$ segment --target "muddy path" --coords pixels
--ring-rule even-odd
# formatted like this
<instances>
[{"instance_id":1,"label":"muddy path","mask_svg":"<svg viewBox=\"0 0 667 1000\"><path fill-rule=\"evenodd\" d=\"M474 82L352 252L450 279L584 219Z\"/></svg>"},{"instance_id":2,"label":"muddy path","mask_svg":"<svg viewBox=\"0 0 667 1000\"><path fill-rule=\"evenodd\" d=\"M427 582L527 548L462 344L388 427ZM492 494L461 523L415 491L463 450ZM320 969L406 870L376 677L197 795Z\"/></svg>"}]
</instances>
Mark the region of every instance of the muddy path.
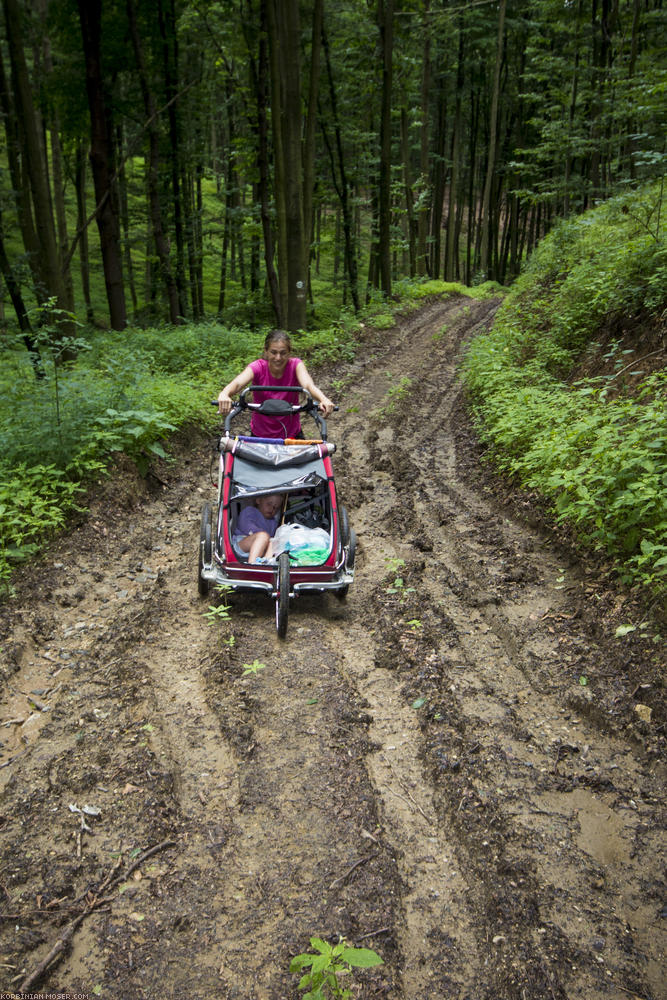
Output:
<instances>
[{"instance_id":1,"label":"muddy path","mask_svg":"<svg viewBox=\"0 0 667 1000\"><path fill-rule=\"evenodd\" d=\"M181 441L177 460L144 485L126 470L94 500L90 515L18 582L17 599L0 610L3 685L0 761L0 990L67 990L110 998L290 1000L300 995L288 963L316 936L376 949L385 965L353 976L353 995L370 1000L506 1000L665 998L664 648L655 621L610 584L599 567L580 563L541 519L530 499L505 490L483 466L463 408L454 366L466 339L490 325L497 304L457 300L432 302L382 335L369 329L357 360L326 375L343 404L330 426L337 483L359 538L356 580L344 602L329 594L293 600L286 641L277 639L268 599L233 597L228 619L210 623L195 585L200 506L212 498L209 442ZM620 640L618 625L643 625Z\"/></svg>"}]
</instances>

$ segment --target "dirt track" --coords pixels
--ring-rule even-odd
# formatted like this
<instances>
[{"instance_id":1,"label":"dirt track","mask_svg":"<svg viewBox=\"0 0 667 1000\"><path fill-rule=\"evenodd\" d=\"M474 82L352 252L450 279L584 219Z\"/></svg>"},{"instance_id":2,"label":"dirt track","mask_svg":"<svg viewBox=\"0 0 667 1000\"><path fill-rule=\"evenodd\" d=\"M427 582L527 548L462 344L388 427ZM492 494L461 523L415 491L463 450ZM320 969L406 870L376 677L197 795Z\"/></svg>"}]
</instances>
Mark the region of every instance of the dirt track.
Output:
<instances>
[{"instance_id":1,"label":"dirt track","mask_svg":"<svg viewBox=\"0 0 667 1000\"><path fill-rule=\"evenodd\" d=\"M386 964L354 977L353 995L370 1000L527 1000L664 998L665 934L664 711L659 644L652 623L620 640L613 633L635 613L624 597L564 553L525 498L507 495L480 466L455 379L455 361L466 338L490 324L496 304L459 299L430 304L381 335L369 330L357 362L332 373L342 410L330 423L337 483L359 538L356 580L345 603L330 595L294 600L286 641L277 639L269 600L236 597L229 621L210 625L195 587L200 505L216 496L208 475L211 448L197 441L140 496L129 472L94 502L90 518L47 553L39 570L19 582L18 601L0 610L4 683L0 755L1 933L0 988L17 990L82 913L60 960L34 982L33 989L78 991L110 998L278 1000L300 996L288 963L315 935L376 949ZM265 666L243 678L244 663Z\"/></svg>"}]
</instances>

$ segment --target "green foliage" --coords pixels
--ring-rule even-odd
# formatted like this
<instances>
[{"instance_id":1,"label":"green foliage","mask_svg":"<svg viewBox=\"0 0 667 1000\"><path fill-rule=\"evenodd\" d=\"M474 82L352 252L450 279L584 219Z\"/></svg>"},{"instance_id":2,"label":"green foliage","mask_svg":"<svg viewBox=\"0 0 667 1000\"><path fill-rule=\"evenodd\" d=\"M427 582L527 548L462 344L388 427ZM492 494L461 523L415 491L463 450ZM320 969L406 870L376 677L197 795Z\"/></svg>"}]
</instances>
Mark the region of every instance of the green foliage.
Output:
<instances>
[{"instance_id":1,"label":"green foliage","mask_svg":"<svg viewBox=\"0 0 667 1000\"><path fill-rule=\"evenodd\" d=\"M260 670L265 669L266 665L258 660L256 658L252 663L243 665L243 670L242 677L257 677Z\"/></svg>"},{"instance_id":2,"label":"green foliage","mask_svg":"<svg viewBox=\"0 0 667 1000\"><path fill-rule=\"evenodd\" d=\"M351 990L341 985L340 978L351 974L353 968L370 968L384 963L382 958L371 949L349 947L345 939L341 939L335 946L320 938L312 937L309 942L314 952L297 955L290 961L289 972L296 973L308 970L301 978L298 985L299 990L307 990L301 1000L327 1000L327 998L339 998L339 1000L351 1000L353 995Z\"/></svg>"},{"instance_id":3,"label":"green foliage","mask_svg":"<svg viewBox=\"0 0 667 1000\"><path fill-rule=\"evenodd\" d=\"M3 352L0 381L0 579L7 580L13 563L33 556L41 542L66 523L87 483L104 472L113 453L123 452L131 457L144 475L153 459L167 456L163 439L185 423L202 423L214 417L207 400L261 348L261 337L247 331L230 331L216 324L123 332L87 331L86 339L63 336L62 326L72 318L53 309L46 314L38 335L43 377L36 380L22 345L15 341ZM63 363L63 351L76 351L76 361Z\"/></svg>"},{"instance_id":4,"label":"green foliage","mask_svg":"<svg viewBox=\"0 0 667 1000\"><path fill-rule=\"evenodd\" d=\"M399 404L408 394L412 386L412 380L407 376L403 376L398 384L390 387L387 394L388 400L387 404L379 411L382 416L387 416L392 414L396 409Z\"/></svg>"},{"instance_id":5,"label":"green foliage","mask_svg":"<svg viewBox=\"0 0 667 1000\"><path fill-rule=\"evenodd\" d=\"M620 314L660 314L667 304L667 281L664 228L656 230L661 191L653 189L619 199L571 222L561 224L539 247L526 271L500 309L493 332L474 341L464 362L463 373L480 431L499 467L517 477L523 487L538 490L551 500L557 520L574 525L582 542L616 558L624 581L644 583L662 592L667 584L667 489L665 388L666 372L646 376L632 395L609 394L617 373L569 384L563 382L601 326Z\"/></svg>"},{"instance_id":6,"label":"green foliage","mask_svg":"<svg viewBox=\"0 0 667 1000\"><path fill-rule=\"evenodd\" d=\"M219 603L213 605L209 605L208 610L202 613L210 625L215 625L227 621L231 618L230 611L230 606L227 600L229 588L224 585L219 585L215 588L219 598ZM227 641L227 643L230 647L235 643Z\"/></svg>"},{"instance_id":7,"label":"green foliage","mask_svg":"<svg viewBox=\"0 0 667 1000\"><path fill-rule=\"evenodd\" d=\"M415 588L407 586L402 575L399 575L405 567L405 562L402 558L392 557L387 557L385 561L389 572L393 579L389 585L385 588L385 592L389 595L398 595L399 599L401 603L406 602L408 594L414 592Z\"/></svg>"},{"instance_id":8,"label":"green foliage","mask_svg":"<svg viewBox=\"0 0 667 1000\"><path fill-rule=\"evenodd\" d=\"M504 294L508 291L495 281L486 281L481 284L470 287L457 282L448 282L437 279L431 279L412 286L410 290L412 296L419 299L434 295L442 297L449 296L463 295L472 298L482 300Z\"/></svg>"}]
</instances>

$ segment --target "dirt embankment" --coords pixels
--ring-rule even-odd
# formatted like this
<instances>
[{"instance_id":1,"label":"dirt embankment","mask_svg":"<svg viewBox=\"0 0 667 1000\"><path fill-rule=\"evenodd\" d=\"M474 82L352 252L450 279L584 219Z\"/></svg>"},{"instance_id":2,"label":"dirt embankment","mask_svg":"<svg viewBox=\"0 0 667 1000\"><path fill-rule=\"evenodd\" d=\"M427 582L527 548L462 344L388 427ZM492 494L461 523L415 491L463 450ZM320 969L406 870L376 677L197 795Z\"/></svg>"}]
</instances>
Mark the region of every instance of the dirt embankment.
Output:
<instances>
[{"instance_id":1,"label":"dirt embankment","mask_svg":"<svg viewBox=\"0 0 667 1000\"><path fill-rule=\"evenodd\" d=\"M286 641L278 640L268 599L234 597L229 620L209 624L195 586L200 505L216 496L209 477L210 449L196 441L135 496L127 474L95 501L91 515L19 581L17 600L1 610L3 694L0 758L1 933L0 988L67 989L101 997L276 1000L300 996L288 963L314 935L376 949L386 964L352 977L353 995L371 1000L528 1000L664 998L664 696L655 623L616 639L618 624L640 625L640 613L593 568L569 556L526 498L506 493L484 468L464 414L454 366L463 343L491 322L495 304L458 300L432 303L380 336L370 331L356 363L332 372L342 406L331 427L337 483L359 538L357 577L345 602L327 594L293 600Z\"/></svg>"}]
</instances>

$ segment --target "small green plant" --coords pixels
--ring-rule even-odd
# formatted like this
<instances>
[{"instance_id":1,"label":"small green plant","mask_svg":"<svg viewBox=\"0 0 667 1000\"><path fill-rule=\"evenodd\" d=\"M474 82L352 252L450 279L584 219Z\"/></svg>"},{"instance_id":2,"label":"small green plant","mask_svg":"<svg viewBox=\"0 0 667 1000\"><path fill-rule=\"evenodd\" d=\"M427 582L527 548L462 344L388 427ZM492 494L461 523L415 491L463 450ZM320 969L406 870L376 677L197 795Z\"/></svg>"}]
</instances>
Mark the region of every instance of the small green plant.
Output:
<instances>
[{"instance_id":1,"label":"small green plant","mask_svg":"<svg viewBox=\"0 0 667 1000\"><path fill-rule=\"evenodd\" d=\"M389 595L399 594L401 602L407 599L407 594L414 591L414 587L406 587L404 577L398 574L405 566L405 562L402 558L388 557L386 561L389 572L394 576L393 583L384 590Z\"/></svg>"},{"instance_id":2,"label":"small green plant","mask_svg":"<svg viewBox=\"0 0 667 1000\"><path fill-rule=\"evenodd\" d=\"M387 569L390 574L395 575L406 566L405 560L399 557L389 557L391 556L385 558L385 562L387 566Z\"/></svg>"},{"instance_id":3,"label":"small green plant","mask_svg":"<svg viewBox=\"0 0 667 1000\"><path fill-rule=\"evenodd\" d=\"M406 623L410 628L412 632L415 632L422 628L422 624L421 620L417 619L413 619L406 622Z\"/></svg>"},{"instance_id":4,"label":"small green plant","mask_svg":"<svg viewBox=\"0 0 667 1000\"><path fill-rule=\"evenodd\" d=\"M380 415L385 416L392 414L398 405L407 395L412 386L412 381L408 376L403 376L398 384L394 385L389 389L387 394L388 400L387 404L380 410Z\"/></svg>"},{"instance_id":5,"label":"small green plant","mask_svg":"<svg viewBox=\"0 0 667 1000\"><path fill-rule=\"evenodd\" d=\"M220 603L213 605L209 605L208 609L203 614L210 624L214 625L222 621L226 621L230 619L230 606L227 601L227 595L230 588L223 586L218 586L215 588L220 597ZM232 636L232 642L225 640L229 646L234 644L234 637Z\"/></svg>"},{"instance_id":6,"label":"small green plant","mask_svg":"<svg viewBox=\"0 0 667 1000\"><path fill-rule=\"evenodd\" d=\"M340 977L350 975L353 968L370 968L384 963L377 953L370 949L351 947L343 937L335 946L317 937L312 937L309 942L315 952L298 955L291 960L289 970L293 973L298 973L307 968L298 985L299 990L308 990L301 1000L327 1000L327 998L339 998L339 1000L351 1000L353 995L351 990L341 985Z\"/></svg>"},{"instance_id":7,"label":"small green plant","mask_svg":"<svg viewBox=\"0 0 667 1000\"><path fill-rule=\"evenodd\" d=\"M260 670L265 669L265 664L256 659L250 664L244 663L242 677L257 676Z\"/></svg>"}]
</instances>

